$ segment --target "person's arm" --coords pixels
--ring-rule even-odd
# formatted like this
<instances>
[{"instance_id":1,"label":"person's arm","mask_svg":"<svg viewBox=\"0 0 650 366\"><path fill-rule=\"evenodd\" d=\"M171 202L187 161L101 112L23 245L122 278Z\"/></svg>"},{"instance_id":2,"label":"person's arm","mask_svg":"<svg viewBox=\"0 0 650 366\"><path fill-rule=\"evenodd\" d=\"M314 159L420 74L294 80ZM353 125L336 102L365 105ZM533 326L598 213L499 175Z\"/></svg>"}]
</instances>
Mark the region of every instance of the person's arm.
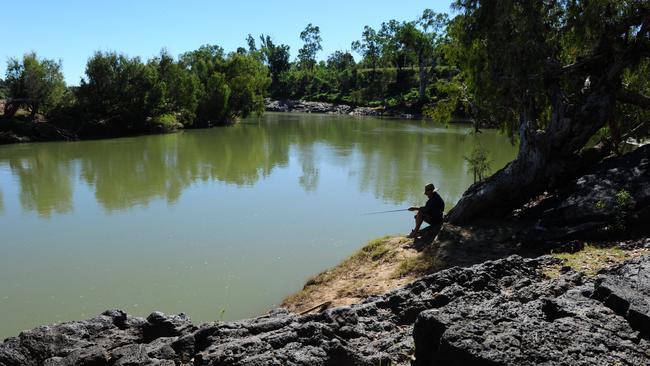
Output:
<instances>
[{"instance_id":1,"label":"person's arm","mask_svg":"<svg viewBox=\"0 0 650 366\"><path fill-rule=\"evenodd\" d=\"M411 207L407 210L412 211L419 211L425 208L423 207L417 207L413 206Z\"/></svg>"}]
</instances>

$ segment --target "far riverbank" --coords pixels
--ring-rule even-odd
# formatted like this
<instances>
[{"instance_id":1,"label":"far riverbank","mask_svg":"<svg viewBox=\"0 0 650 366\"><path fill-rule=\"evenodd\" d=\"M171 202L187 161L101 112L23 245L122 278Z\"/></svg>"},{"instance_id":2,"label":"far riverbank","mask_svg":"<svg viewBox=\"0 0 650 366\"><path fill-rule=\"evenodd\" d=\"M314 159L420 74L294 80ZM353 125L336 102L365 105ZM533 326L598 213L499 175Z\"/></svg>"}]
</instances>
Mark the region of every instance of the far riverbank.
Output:
<instances>
[{"instance_id":1,"label":"far riverbank","mask_svg":"<svg viewBox=\"0 0 650 366\"><path fill-rule=\"evenodd\" d=\"M385 117L403 119L419 119L423 117L421 113L414 113L411 111L396 109L387 109L382 107L354 106L343 104L335 104L326 102L297 100L274 100L266 97L265 102L265 110L269 112L284 112L307 113L336 114L355 116Z\"/></svg>"},{"instance_id":2,"label":"far riverbank","mask_svg":"<svg viewBox=\"0 0 650 366\"><path fill-rule=\"evenodd\" d=\"M67 141L90 140L170 133L185 129L195 129L191 127L185 127L179 123L172 123L152 122L145 128L137 130L125 130L101 123L86 124L74 131L57 123L52 123L41 115L36 120L30 121L23 114L6 121L0 113L0 144L58 141ZM373 117L411 120L423 118L422 114L415 114L399 110L388 110L380 107L376 108L368 107L353 107L349 105L310 101L286 100L273 100L265 98L265 111L270 112L280 112L345 115L360 117ZM0 99L0 112L3 103ZM208 127L219 127L217 125ZM233 120L233 124L238 122Z\"/></svg>"}]
</instances>

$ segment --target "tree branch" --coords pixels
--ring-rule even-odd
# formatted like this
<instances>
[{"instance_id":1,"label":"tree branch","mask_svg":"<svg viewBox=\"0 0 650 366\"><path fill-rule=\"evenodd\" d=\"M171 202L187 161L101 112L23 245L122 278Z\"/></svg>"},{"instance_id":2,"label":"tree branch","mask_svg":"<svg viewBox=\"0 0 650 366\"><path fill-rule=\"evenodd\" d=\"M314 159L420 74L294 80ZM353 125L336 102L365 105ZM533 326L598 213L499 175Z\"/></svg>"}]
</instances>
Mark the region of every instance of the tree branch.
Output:
<instances>
[{"instance_id":1,"label":"tree branch","mask_svg":"<svg viewBox=\"0 0 650 366\"><path fill-rule=\"evenodd\" d=\"M650 98L644 95L632 90L624 88L621 88L618 92L616 96L617 100L624 103L628 104L632 104L644 109L650 109Z\"/></svg>"}]
</instances>

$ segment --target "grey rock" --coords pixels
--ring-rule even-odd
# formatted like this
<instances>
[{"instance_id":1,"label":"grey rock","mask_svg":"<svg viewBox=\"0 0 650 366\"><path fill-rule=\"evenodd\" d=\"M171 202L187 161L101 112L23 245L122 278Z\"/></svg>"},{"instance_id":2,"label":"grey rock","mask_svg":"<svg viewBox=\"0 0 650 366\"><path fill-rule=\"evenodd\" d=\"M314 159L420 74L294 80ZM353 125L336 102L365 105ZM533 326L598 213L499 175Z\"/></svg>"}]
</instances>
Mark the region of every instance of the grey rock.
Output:
<instances>
[{"instance_id":1,"label":"grey rock","mask_svg":"<svg viewBox=\"0 0 650 366\"><path fill-rule=\"evenodd\" d=\"M634 151L623 156L607 159L586 174L566 185L560 192L521 212L520 218L542 218L535 223L533 233L528 239L547 240L555 238L592 238L601 240L608 235L626 233L633 229L644 235L650 228L647 224L650 220L650 144L639 147ZM627 199L619 199L624 192L630 195Z\"/></svg>"},{"instance_id":2,"label":"grey rock","mask_svg":"<svg viewBox=\"0 0 650 366\"><path fill-rule=\"evenodd\" d=\"M106 366L109 364L109 358L107 352L102 347L96 346L91 346L89 347L76 349L64 357L53 357L45 360L43 366Z\"/></svg>"},{"instance_id":3,"label":"grey rock","mask_svg":"<svg viewBox=\"0 0 650 366\"><path fill-rule=\"evenodd\" d=\"M414 327L414 335L417 365L452 364L502 365L511 364L585 365L602 364L647 364L650 360L650 343L643 331L649 314L646 301L650 270L650 258L644 258L627 263L616 270L602 275L596 282L585 282L581 274L571 271L555 280L534 281L523 287L511 287L508 292L485 291L469 293L456 299L442 308L423 311L419 314ZM637 304L633 313L631 304Z\"/></svg>"},{"instance_id":4,"label":"grey rock","mask_svg":"<svg viewBox=\"0 0 650 366\"><path fill-rule=\"evenodd\" d=\"M186 334L195 328L190 319L186 315L182 313L178 315L166 315L160 312L152 312L147 318L147 322L142 326L144 339L146 343L161 337L171 337Z\"/></svg>"},{"instance_id":5,"label":"grey rock","mask_svg":"<svg viewBox=\"0 0 650 366\"><path fill-rule=\"evenodd\" d=\"M292 112L309 113L336 114L358 116L388 117L404 119L414 119L419 118L422 116L412 114L386 111L374 108L366 107L354 107L343 104L335 104L324 102L316 102L297 100L273 100L267 97L265 100L265 110L272 112Z\"/></svg>"},{"instance_id":6,"label":"grey rock","mask_svg":"<svg viewBox=\"0 0 650 366\"><path fill-rule=\"evenodd\" d=\"M605 274L599 275L595 282L593 294L593 298L599 300L606 306L625 318L632 328L640 332L642 337L650 340L650 261L642 259L631 261Z\"/></svg>"}]
</instances>

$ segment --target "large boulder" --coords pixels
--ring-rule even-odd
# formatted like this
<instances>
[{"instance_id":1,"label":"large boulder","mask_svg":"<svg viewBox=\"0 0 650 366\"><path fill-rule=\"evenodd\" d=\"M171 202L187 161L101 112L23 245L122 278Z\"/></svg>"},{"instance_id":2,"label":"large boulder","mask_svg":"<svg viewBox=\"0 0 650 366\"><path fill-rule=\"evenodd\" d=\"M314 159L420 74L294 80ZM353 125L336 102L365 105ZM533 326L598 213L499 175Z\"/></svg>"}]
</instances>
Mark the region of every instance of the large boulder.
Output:
<instances>
[{"instance_id":1,"label":"large boulder","mask_svg":"<svg viewBox=\"0 0 650 366\"><path fill-rule=\"evenodd\" d=\"M650 284L650 257L645 257L627 263L612 271L601 274L596 281L586 281L582 274L571 271L557 279L515 285L500 293L482 291L465 294L441 308L423 311L418 316L414 329L417 365L491 365L536 364L554 365L647 364L650 360L650 345L647 330L649 316L648 297Z\"/></svg>"},{"instance_id":2,"label":"large boulder","mask_svg":"<svg viewBox=\"0 0 650 366\"><path fill-rule=\"evenodd\" d=\"M192 333L196 328L185 315L169 316L156 312L145 319L129 316L121 310L108 310L98 316L87 320L69 322L57 325L38 327L21 333L17 336L6 339L0 346L0 366L19 365L106 365L110 365L159 364L164 360L180 362L183 353L175 351L173 347L179 336Z\"/></svg>"}]
</instances>

